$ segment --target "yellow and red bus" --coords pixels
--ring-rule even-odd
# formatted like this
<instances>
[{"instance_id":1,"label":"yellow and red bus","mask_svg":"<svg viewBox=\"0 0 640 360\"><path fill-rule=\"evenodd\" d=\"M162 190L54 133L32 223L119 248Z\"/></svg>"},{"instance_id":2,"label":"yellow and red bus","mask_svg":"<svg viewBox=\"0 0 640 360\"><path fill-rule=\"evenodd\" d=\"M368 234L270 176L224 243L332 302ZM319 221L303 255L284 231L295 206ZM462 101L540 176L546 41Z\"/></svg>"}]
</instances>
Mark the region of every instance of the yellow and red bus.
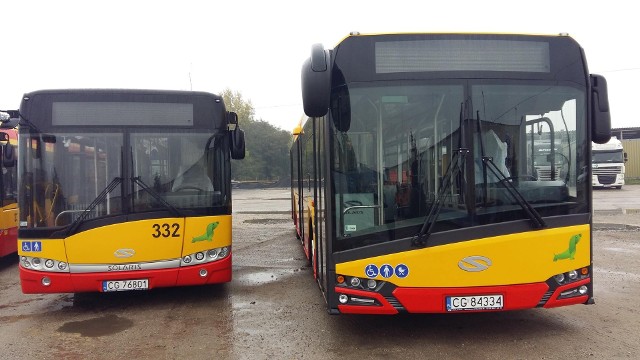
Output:
<instances>
[{"instance_id":1,"label":"yellow and red bus","mask_svg":"<svg viewBox=\"0 0 640 360\"><path fill-rule=\"evenodd\" d=\"M229 282L231 278L232 252L230 159L244 158L244 134L237 124L237 114L227 111L222 98L210 93L182 91L120 90L81 89L77 90L44 90L25 94L20 105L18 132L19 225L18 234L19 272L23 293L104 292Z\"/></svg>"},{"instance_id":2,"label":"yellow and red bus","mask_svg":"<svg viewBox=\"0 0 640 360\"><path fill-rule=\"evenodd\" d=\"M4 125L0 131L0 240L0 257L16 253L17 247L18 214L17 207L17 169L16 164L17 132L11 124L15 124L15 120L17 116L17 111L4 111L0 113L0 120Z\"/></svg>"},{"instance_id":3,"label":"yellow and red bus","mask_svg":"<svg viewBox=\"0 0 640 360\"><path fill-rule=\"evenodd\" d=\"M396 34L364 35L353 33L329 51L319 44L313 46L311 55L302 67L302 95L306 119L296 131L291 151L293 221L330 313L385 314L497 311L593 303L591 160L591 141L606 142L611 135L606 81L602 76L589 74L583 50L569 35L550 36L495 34ZM547 157L533 161L534 149L541 144L557 144ZM541 166L552 170L544 176L537 173Z\"/></svg>"}]
</instances>

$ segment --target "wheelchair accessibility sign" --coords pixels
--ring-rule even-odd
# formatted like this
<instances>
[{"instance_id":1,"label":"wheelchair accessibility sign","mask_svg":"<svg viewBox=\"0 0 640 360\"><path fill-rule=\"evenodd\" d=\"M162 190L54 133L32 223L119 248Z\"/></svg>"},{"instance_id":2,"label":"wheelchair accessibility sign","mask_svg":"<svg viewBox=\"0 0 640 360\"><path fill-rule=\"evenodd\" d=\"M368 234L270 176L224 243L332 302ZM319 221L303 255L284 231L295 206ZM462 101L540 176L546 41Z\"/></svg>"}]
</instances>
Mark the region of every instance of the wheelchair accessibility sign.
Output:
<instances>
[{"instance_id":1,"label":"wheelchair accessibility sign","mask_svg":"<svg viewBox=\"0 0 640 360\"><path fill-rule=\"evenodd\" d=\"M364 270L366 277L371 278L375 278L379 275L385 278L390 278L395 275L397 277L401 279L407 277L409 273L409 267L404 264L399 264L394 267L389 264L383 264L380 268L374 264L368 264Z\"/></svg>"},{"instance_id":2,"label":"wheelchair accessibility sign","mask_svg":"<svg viewBox=\"0 0 640 360\"><path fill-rule=\"evenodd\" d=\"M40 241L22 241L22 243L21 248L23 252L41 252L42 250L42 242Z\"/></svg>"}]
</instances>

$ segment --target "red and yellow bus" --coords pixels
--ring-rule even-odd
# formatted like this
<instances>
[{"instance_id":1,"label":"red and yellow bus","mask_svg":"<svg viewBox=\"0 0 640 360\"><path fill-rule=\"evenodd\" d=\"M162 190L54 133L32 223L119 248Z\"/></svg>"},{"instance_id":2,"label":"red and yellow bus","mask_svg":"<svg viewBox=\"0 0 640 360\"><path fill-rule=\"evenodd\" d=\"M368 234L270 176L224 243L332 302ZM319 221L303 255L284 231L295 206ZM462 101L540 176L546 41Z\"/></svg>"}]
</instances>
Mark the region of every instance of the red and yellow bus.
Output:
<instances>
[{"instance_id":1,"label":"red and yellow bus","mask_svg":"<svg viewBox=\"0 0 640 360\"><path fill-rule=\"evenodd\" d=\"M18 214L17 207L17 169L16 165L17 131L11 126L16 121L12 121L17 115L17 111L9 111L0 113L0 120L4 125L0 131L0 239L0 257L16 253L17 247Z\"/></svg>"},{"instance_id":2,"label":"red and yellow bus","mask_svg":"<svg viewBox=\"0 0 640 360\"><path fill-rule=\"evenodd\" d=\"M20 106L18 132L19 225L18 234L19 271L23 293L44 293L141 290L163 287L223 283L231 280L232 253L230 159L244 158L244 135L237 125L237 114L227 111L221 97L203 92L132 90L83 90L44 90L25 94Z\"/></svg>"},{"instance_id":3,"label":"red and yellow bus","mask_svg":"<svg viewBox=\"0 0 640 360\"><path fill-rule=\"evenodd\" d=\"M296 131L291 151L293 221L317 283L323 293L330 313L384 314L514 310L540 307L544 308L593 303L591 160L591 141L606 142L611 135L606 82L601 75L589 75L583 49L568 35L548 36L493 34L401 34L361 35L354 32L329 51L316 44L302 70L302 96L306 119ZM532 162L535 149L542 144L557 144L547 157ZM543 177L537 172L541 166L552 170Z\"/></svg>"}]
</instances>

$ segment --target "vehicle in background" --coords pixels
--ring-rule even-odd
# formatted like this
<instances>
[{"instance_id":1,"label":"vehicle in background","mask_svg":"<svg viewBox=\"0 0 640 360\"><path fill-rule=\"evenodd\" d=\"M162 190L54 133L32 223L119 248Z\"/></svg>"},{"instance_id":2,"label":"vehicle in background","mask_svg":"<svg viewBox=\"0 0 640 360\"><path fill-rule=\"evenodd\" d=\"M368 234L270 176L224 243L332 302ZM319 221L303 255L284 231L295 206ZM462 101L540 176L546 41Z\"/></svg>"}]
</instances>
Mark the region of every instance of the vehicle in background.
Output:
<instances>
[{"instance_id":1,"label":"vehicle in background","mask_svg":"<svg viewBox=\"0 0 640 360\"><path fill-rule=\"evenodd\" d=\"M17 249L18 218L17 201L17 169L16 165L17 141L17 132L14 127L17 120L17 111L0 111L0 123L7 124L0 131L0 257L15 253Z\"/></svg>"},{"instance_id":2,"label":"vehicle in background","mask_svg":"<svg viewBox=\"0 0 640 360\"><path fill-rule=\"evenodd\" d=\"M572 136L574 133L565 128L556 133L553 123L547 119L543 118L542 121L533 120L527 121L527 137L527 147L530 171L538 181L548 181L561 180L568 181L570 160L574 154L571 153L571 148L576 145L570 142L575 141ZM549 126L551 131L543 131L545 126Z\"/></svg>"},{"instance_id":3,"label":"vehicle in background","mask_svg":"<svg viewBox=\"0 0 640 360\"><path fill-rule=\"evenodd\" d=\"M603 188L612 187L620 190L625 184L625 163L627 160L627 153L624 151L622 143L616 136L612 136L609 141L603 144L592 143L592 186L598 188Z\"/></svg>"}]
</instances>

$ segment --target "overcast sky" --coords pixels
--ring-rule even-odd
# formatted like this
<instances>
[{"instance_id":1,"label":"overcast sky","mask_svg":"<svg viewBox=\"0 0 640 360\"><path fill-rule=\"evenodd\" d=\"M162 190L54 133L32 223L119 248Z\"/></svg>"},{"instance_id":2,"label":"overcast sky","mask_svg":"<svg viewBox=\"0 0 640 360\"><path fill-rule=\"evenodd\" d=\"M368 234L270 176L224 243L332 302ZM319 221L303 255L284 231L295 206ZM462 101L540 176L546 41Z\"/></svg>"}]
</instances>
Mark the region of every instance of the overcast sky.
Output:
<instances>
[{"instance_id":1,"label":"overcast sky","mask_svg":"<svg viewBox=\"0 0 640 360\"><path fill-rule=\"evenodd\" d=\"M399 32L487 32L547 34L568 33L582 45L586 53L590 72L604 75L608 82L613 127L639 126L637 90L640 84L639 17L628 6L612 2L541 0L530 2L482 0L451 0L435 4L431 1L372 0L258 1L233 0L199 1L186 0L160 1L113 0L109 1L32 0L28 1L3 1L0 5L0 65L0 109L17 109L22 93L49 88L129 88L195 90L217 93L227 88L241 93L255 108L257 117L285 130L291 130L303 114L300 91L300 68L313 43L321 43L330 49L353 30L363 33Z\"/></svg>"}]
</instances>

